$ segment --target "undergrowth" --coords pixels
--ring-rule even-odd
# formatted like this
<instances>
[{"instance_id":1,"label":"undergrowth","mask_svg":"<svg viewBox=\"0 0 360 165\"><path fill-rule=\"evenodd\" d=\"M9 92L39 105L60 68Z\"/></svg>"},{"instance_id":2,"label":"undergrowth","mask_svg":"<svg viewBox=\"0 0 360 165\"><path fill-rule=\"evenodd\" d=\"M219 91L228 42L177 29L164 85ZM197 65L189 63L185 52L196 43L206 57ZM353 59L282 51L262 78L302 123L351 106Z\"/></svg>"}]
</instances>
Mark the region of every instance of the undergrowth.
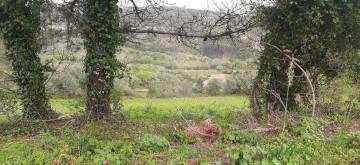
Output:
<instances>
[{"instance_id":1,"label":"undergrowth","mask_svg":"<svg viewBox=\"0 0 360 165\"><path fill-rule=\"evenodd\" d=\"M300 114L292 114L296 121L288 122L285 128L272 131L255 131L251 129L257 124L252 121L251 113L245 109L246 105L235 106L225 102L209 100L203 105L205 98L198 98L198 102L192 102L180 99L156 100L148 100L148 104L141 101L124 103L126 108L122 109L109 120L98 122L88 121L86 116L74 116L70 119L47 122L43 121L12 120L0 123L0 164L114 164L260 164L360 164L360 142L359 119L340 115L324 116L316 118L306 117ZM185 130L189 123L197 123L208 118L213 119L221 128L221 133L214 143L205 142L201 139L192 139L187 136ZM282 128L282 122L278 126L275 121L274 125ZM228 101L230 96L223 99ZM235 100L241 98L232 97ZM261 125L264 129L267 126Z\"/></svg>"}]
</instances>

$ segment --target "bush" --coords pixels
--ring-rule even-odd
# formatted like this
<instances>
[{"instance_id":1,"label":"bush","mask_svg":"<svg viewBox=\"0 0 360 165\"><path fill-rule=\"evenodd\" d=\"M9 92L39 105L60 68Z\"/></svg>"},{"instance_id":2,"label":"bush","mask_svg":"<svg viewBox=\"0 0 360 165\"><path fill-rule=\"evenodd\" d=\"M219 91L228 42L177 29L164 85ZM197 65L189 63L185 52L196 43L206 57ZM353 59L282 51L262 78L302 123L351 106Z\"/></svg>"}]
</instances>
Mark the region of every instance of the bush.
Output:
<instances>
[{"instance_id":1,"label":"bush","mask_svg":"<svg viewBox=\"0 0 360 165\"><path fill-rule=\"evenodd\" d=\"M212 95L210 96L220 95L222 92L222 84L219 80L213 79L211 80L210 80L205 88L207 94Z\"/></svg>"},{"instance_id":2,"label":"bush","mask_svg":"<svg viewBox=\"0 0 360 165\"><path fill-rule=\"evenodd\" d=\"M47 84L48 89L49 89L51 94L57 97L61 97L70 98L80 97L85 95L85 73L81 70L83 70L82 65L79 63L65 67L65 69L61 71L57 72L52 76Z\"/></svg>"},{"instance_id":3,"label":"bush","mask_svg":"<svg viewBox=\"0 0 360 165\"><path fill-rule=\"evenodd\" d=\"M330 116L342 116L347 119L356 119L360 118L360 86L350 80L344 79L339 79L325 86L320 86L319 89L318 107L320 114Z\"/></svg>"},{"instance_id":4,"label":"bush","mask_svg":"<svg viewBox=\"0 0 360 165\"><path fill-rule=\"evenodd\" d=\"M225 93L232 94L243 94L248 95L251 93L253 81L256 75L255 72L252 72L238 71L233 73L230 79L226 82L225 89Z\"/></svg>"},{"instance_id":5,"label":"bush","mask_svg":"<svg viewBox=\"0 0 360 165\"><path fill-rule=\"evenodd\" d=\"M196 93L200 94L204 93L204 84L202 79L198 79L194 85L192 89L194 93Z\"/></svg>"},{"instance_id":6,"label":"bush","mask_svg":"<svg viewBox=\"0 0 360 165\"><path fill-rule=\"evenodd\" d=\"M192 96L192 87L193 83L190 81L184 78L181 74L171 73L164 71L159 71L155 72L154 77L151 81L149 81L146 87L150 90L149 91L148 96L153 97L163 98L168 97L179 97Z\"/></svg>"},{"instance_id":7,"label":"bush","mask_svg":"<svg viewBox=\"0 0 360 165\"><path fill-rule=\"evenodd\" d=\"M112 108L113 112L117 113L121 112L121 111L123 107L122 100L124 95L124 91L123 90L121 87L114 87L113 92L112 90L111 100Z\"/></svg>"},{"instance_id":8,"label":"bush","mask_svg":"<svg viewBox=\"0 0 360 165\"><path fill-rule=\"evenodd\" d=\"M171 63L166 63L165 66L166 69L171 69L169 70L177 69L178 68L176 63L174 62L169 62Z\"/></svg>"}]
</instances>

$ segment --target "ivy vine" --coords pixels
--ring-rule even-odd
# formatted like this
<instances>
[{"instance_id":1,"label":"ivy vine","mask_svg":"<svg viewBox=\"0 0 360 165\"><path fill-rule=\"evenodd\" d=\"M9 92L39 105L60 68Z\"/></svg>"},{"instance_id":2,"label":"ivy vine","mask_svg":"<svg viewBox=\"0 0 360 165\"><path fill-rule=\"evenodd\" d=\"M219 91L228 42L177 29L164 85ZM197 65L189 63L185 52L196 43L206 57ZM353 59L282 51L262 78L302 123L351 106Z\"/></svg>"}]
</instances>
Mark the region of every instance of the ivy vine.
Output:
<instances>
[{"instance_id":1,"label":"ivy vine","mask_svg":"<svg viewBox=\"0 0 360 165\"><path fill-rule=\"evenodd\" d=\"M2 35L6 49L6 57L11 63L13 74L16 79L15 81L19 87L19 91L23 108L23 115L27 118L38 119L51 118L54 114L50 107L49 100L45 87L46 76L44 74L45 67L42 65L38 55L42 49L38 41L38 37L40 30L40 20L41 6L44 1L42 0L5 0L0 3L1 13L1 21L0 26Z\"/></svg>"},{"instance_id":2,"label":"ivy vine","mask_svg":"<svg viewBox=\"0 0 360 165\"><path fill-rule=\"evenodd\" d=\"M87 85L87 110L94 118L98 119L106 117L111 114L111 96L114 85L114 80L116 76L122 76L121 71L125 71L125 65L116 59L116 53L118 49L124 42L125 38L119 31L120 20L119 15L120 11L117 5L118 0L89 0L85 2L84 32L85 40L84 44L87 51L85 61L85 69Z\"/></svg>"},{"instance_id":3,"label":"ivy vine","mask_svg":"<svg viewBox=\"0 0 360 165\"><path fill-rule=\"evenodd\" d=\"M263 43L269 43L278 47L282 50L288 49L294 53L294 57L300 61L300 65L311 75L311 79L316 86L328 82L337 76L344 64L347 64L347 59L357 53L360 47L358 40L360 35L360 3L356 0L341 0L337 1L319 0L315 1L305 0L295 0L291 1L283 0L277 0L274 6L264 7L259 10L259 24L267 34L262 39ZM289 110L295 110L298 105L294 98L297 94L306 99L309 90L301 71L295 67L293 76L289 77L289 63L279 52L269 45L264 44L265 49L260 58L260 65L255 84L259 99L253 100L263 117L266 118L268 112L277 109L282 110L283 108L279 102L279 98L288 102ZM291 79L294 79L291 84L286 83Z\"/></svg>"}]
</instances>

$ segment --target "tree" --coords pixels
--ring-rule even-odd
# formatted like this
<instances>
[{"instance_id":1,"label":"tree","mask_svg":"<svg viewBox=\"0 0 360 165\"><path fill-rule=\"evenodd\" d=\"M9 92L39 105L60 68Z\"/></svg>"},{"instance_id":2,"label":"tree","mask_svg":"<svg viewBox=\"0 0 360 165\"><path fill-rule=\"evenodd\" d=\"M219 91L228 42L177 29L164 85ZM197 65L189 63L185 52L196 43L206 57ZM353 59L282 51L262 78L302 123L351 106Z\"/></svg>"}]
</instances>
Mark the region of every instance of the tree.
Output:
<instances>
[{"instance_id":1,"label":"tree","mask_svg":"<svg viewBox=\"0 0 360 165\"><path fill-rule=\"evenodd\" d=\"M259 10L259 15L260 25L266 33L261 40L264 49L260 58L260 66L253 90L253 102L254 114L260 119L264 120L269 112L276 109L294 110L297 105L294 98L297 94L305 98L309 90L309 86L307 85L304 72L298 67L292 64L298 63L309 76L309 79L315 88L322 83L326 83L336 76L346 62L348 58L356 54L360 46L359 42L360 32L359 13L360 15L360 2L353 0L348 1L306 0L277 0L273 5L264 7Z\"/></svg>"},{"instance_id":2,"label":"tree","mask_svg":"<svg viewBox=\"0 0 360 165\"><path fill-rule=\"evenodd\" d=\"M50 107L49 98L46 92L45 85L46 77L44 74L46 67L42 65L38 55L41 50L41 46L38 41L40 29L40 22L41 6L44 1L42 0L4 0L0 2L0 17L1 21L0 26L2 35L6 49L6 56L8 60L10 60L13 71L13 79L19 87L19 91L23 108L23 113L24 117L34 119L44 119L53 117L55 114Z\"/></svg>"},{"instance_id":3,"label":"tree","mask_svg":"<svg viewBox=\"0 0 360 165\"><path fill-rule=\"evenodd\" d=\"M124 42L124 38L119 31L119 9L117 5L118 0L87 0L85 3L84 24L85 48L87 52L85 59L85 70L87 82L87 101L86 105L88 113L94 118L97 119L105 118L109 116L111 112L111 96L114 85L114 81L119 69L123 68L123 64L117 60L115 55L118 46L119 46Z\"/></svg>"}]
</instances>

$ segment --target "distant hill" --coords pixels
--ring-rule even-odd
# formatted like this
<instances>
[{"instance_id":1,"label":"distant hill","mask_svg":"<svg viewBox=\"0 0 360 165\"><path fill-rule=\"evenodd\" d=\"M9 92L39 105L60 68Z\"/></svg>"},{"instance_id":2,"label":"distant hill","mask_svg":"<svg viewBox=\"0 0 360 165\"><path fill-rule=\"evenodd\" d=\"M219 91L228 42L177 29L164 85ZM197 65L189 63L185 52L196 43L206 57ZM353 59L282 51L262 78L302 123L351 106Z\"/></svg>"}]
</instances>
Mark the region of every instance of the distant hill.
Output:
<instances>
[{"instance_id":1,"label":"distant hill","mask_svg":"<svg viewBox=\"0 0 360 165\"><path fill-rule=\"evenodd\" d=\"M224 40L214 42L210 40L204 41L201 39L194 39L193 42L186 46L180 42L177 38L164 35L141 34L135 36L138 38L134 40L139 42L139 44L129 42L125 45L128 47L145 51L151 51L164 53L179 52L188 52L205 56L215 59L216 58L230 58L237 57L245 59L252 55L251 51L252 47L244 43L235 43ZM154 13L150 9L147 14L149 14L147 21L142 21L134 15L129 15L129 12L133 12L133 10L128 8L123 8L123 18L125 24L134 25L143 29L149 29L154 28L157 30L169 30L176 31L176 28L187 22L185 20L191 20L194 15L209 17L208 19L216 19L217 13L213 11L200 10L176 7L165 7L162 14ZM202 33L203 29L194 29L191 31L187 31L187 33L196 34ZM219 31L224 29L214 29ZM132 36L128 39L133 39Z\"/></svg>"}]
</instances>

